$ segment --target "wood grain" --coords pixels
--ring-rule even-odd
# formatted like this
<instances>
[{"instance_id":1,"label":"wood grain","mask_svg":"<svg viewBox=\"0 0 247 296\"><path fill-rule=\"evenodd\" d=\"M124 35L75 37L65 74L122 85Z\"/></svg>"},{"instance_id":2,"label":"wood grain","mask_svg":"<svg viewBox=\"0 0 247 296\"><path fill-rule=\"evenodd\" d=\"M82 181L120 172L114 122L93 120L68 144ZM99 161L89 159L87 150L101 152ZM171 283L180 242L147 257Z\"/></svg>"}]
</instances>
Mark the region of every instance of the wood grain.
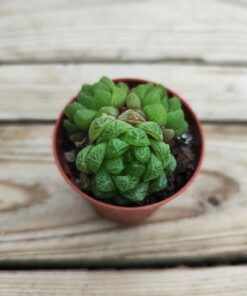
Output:
<instances>
[{"instance_id":1,"label":"wood grain","mask_svg":"<svg viewBox=\"0 0 247 296\"><path fill-rule=\"evenodd\" d=\"M88 296L95 296L102 295L113 296L117 295L122 296L146 296L150 295L157 296L182 296L186 295L197 296L215 296L221 295L230 296L234 295L239 296L245 296L247 288L247 266L236 266L234 267L202 268L196 269L189 269L183 268L160 270L143 270L121 271L65 271L61 272L55 271L46 272L42 271L36 272L5 272L0 273L0 296L21 296L36 295L57 296L70 295L77 296L81 295Z\"/></svg>"},{"instance_id":2,"label":"wood grain","mask_svg":"<svg viewBox=\"0 0 247 296\"><path fill-rule=\"evenodd\" d=\"M163 83L180 93L191 105L195 110L200 118L204 120L222 120L247 121L247 115L245 106L247 94L246 82L247 80L247 69L242 68L168 64L99 64L57 65L34 65L0 66L0 119L4 120L29 119L46 119L53 120L57 117L59 112L72 96L76 95L82 83L90 82L94 82L104 75L107 75L112 78L123 77L138 77L152 80Z\"/></svg>"},{"instance_id":3,"label":"wood grain","mask_svg":"<svg viewBox=\"0 0 247 296\"><path fill-rule=\"evenodd\" d=\"M51 126L34 125L33 126L1 126L0 131L0 242L0 260L6 262L45 259L49 261L74 259L83 262L118 262L122 263L135 261L144 262L148 260L163 262L175 260L181 262L188 260L227 258L233 256L247 258L247 221L246 216L247 204L246 200L247 192L246 172L247 166L246 146L247 142L247 128L243 126L218 126L213 125L205 126L206 138L206 157L202 172L191 187L180 197L160 209L151 217L143 223L135 227L122 227L98 217L92 209L89 204L72 191L59 174L52 160L50 139L52 130Z\"/></svg>"},{"instance_id":4,"label":"wood grain","mask_svg":"<svg viewBox=\"0 0 247 296\"><path fill-rule=\"evenodd\" d=\"M0 4L0 61L4 62L45 61L128 61L159 61L164 59L195 60L206 62L233 62L241 64L247 62L247 29L247 13L245 1L233 1L211 0L205 1L189 0L181 4L179 0L114 1L110 0L103 1L77 1L61 0L26 1L22 3L17 0L2 0Z\"/></svg>"}]
</instances>

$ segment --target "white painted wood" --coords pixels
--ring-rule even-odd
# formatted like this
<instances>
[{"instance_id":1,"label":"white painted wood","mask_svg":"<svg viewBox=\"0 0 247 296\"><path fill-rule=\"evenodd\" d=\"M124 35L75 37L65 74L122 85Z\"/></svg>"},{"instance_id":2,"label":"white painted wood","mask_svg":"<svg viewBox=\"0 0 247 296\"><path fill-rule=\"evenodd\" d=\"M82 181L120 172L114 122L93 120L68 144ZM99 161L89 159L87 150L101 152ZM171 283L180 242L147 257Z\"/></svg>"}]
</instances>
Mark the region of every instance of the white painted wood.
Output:
<instances>
[{"instance_id":1,"label":"white painted wood","mask_svg":"<svg viewBox=\"0 0 247 296\"><path fill-rule=\"evenodd\" d=\"M246 172L247 162L246 150L247 142L247 129L243 126L205 126L206 138L206 156L202 171L194 183L184 194L165 206L161 207L152 217L135 227L122 227L98 217L89 204L76 194L65 182L59 174L52 159L50 138L52 130L51 126L43 126L37 125L27 126L1 126L0 134L0 261L46 259L50 261L72 259L86 261L115 261L119 262L156 260L164 262L168 260L175 260L181 262L185 260L198 260L225 258L236 256L240 258L247 256L247 225L246 212L247 204L246 200L247 192Z\"/></svg>"},{"instance_id":2,"label":"white painted wood","mask_svg":"<svg viewBox=\"0 0 247 296\"><path fill-rule=\"evenodd\" d=\"M168 64L87 64L72 65L34 65L4 66L0 67L0 119L50 119L54 120L65 105L72 96L76 95L82 83L88 82L92 83L99 79L102 75L107 75L112 78L127 77L137 77L151 80L163 83L180 93L191 105L198 115L200 119L207 120L237 120L235 121L247 120L246 104L247 96L247 69L242 68Z\"/></svg>"},{"instance_id":3,"label":"white painted wood","mask_svg":"<svg viewBox=\"0 0 247 296\"><path fill-rule=\"evenodd\" d=\"M194 296L216 296L220 295L229 296L246 296L247 284L247 270L246 266L235 266L230 267L204 268L197 268L193 269L183 268L160 270L108 271L58 271L20 272L0 272L0 296L25 296L29 295L36 296L62 296L66 295L81 296L96 296L100 295L104 296L165 296L183 296L187 295Z\"/></svg>"},{"instance_id":4,"label":"white painted wood","mask_svg":"<svg viewBox=\"0 0 247 296\"><path fill-rule=\"evenodd\" d=\"M241 64L247 61L247 17L246 2L238 0L233 1L215 0L200 1L194 0L181 1L177 0L165 0L115 1L109 0L101 1L93 0L74 1L64 0L60 1L54 0L32 1L2 0L0 4L0 61L79 61L93 61L97 60L106 61L132 60L137 61L172 59L194 59L206 62L235 62Z\"/></svg>"}]
</instances>

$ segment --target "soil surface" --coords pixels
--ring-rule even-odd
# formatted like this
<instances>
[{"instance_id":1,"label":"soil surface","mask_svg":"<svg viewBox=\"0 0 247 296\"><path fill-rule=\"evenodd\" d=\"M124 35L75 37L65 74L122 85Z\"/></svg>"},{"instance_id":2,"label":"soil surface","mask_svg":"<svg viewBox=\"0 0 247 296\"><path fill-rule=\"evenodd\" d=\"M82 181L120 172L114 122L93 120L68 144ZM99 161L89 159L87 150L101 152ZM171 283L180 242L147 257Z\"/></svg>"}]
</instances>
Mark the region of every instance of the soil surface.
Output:
<instances>
[{"instance_id":1,"label":"soil surface","mask_svg":"<svg viewBox=\"0 0 247 296\"><path fill-rule=\"evenodd\" d=\"M195 170L198 159L197 160L198 150L198 144L195 138L190 134L186 134L170 142L171 151L177 161L177 168L171 175L167 177L168 183L167 187L159 192L153 193L149 195L141 202L137 204L133 202L125 206L133 207L147 205L155 203L163 200L169 197L181 189L189 180L193 174ZM65 151L64 156L68 164L70 172L72 176L82 191L86 191L82 189L80 181L80 171L78 171L75 165L75 158L77 154L82 148L88 144L87 134L85 132L85 136L83 141L77 143L77 147L70 141L65 139L64 146ZM100 200L110 204L114 203L110 200ZM90 195L92 195L91 192L86 192Z\"/></svg>"}]
</instances>

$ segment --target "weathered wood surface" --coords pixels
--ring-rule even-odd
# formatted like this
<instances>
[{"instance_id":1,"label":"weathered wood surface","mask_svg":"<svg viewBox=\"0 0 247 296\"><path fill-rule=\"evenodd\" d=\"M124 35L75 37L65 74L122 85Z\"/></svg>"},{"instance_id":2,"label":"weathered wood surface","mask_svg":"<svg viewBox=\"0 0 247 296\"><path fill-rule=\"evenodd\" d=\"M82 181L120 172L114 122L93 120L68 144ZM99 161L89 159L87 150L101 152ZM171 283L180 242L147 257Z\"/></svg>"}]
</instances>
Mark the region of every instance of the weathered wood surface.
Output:
<instances>
[{"instance_id":1,"label":"weathered wood surface","mask_svg":"<svg viewBox=\"0 0 247 296\"><path fill-rule=\"evenodd\" d=\"M234 267L203 268L191 269L182 268L162 270L107 271L67 271L63 272L53 271L46 272L42 271L38 272L10 272L0 273L0 296L23 296L32 295L61 296L65 295L82 296L96 296L100 295L113 296L151 296L183 296L187 295L194 296L210 296L214 295L237 296L246 296L247 286L247 266L236 266Z\"/></svg>"},{"instance_id":2,"label":"weathered wood surface","mask_svg":"<svg viewBox=\"0 0 247 296\"><path fill-rule=\"evenodd\" d=\"M76 95L82 83L95 81L105 74L112 78L123 77L139 77L161 82L180 93L190 103L197 113L199 117L204 120L232 120L236 121L247 120L247 114L245 106L247 95L247 68L188 65L166 64L82 64L74 65L34 65L0 66L0 119L4 120L27 119L55 119L59 112L73 95Z\"/></svg>"},{"instance_id":3,"label":"weathered wood surface","mask_svg":"<svg viewBox=\"0 0 247 296\"><path fill-rule=\"evenodd\" d=\"M97 216L88 203L71 190L59 174L54 164L51 152L50 136L52 131L52 126L33 125L21 126L1 126L0 131L0 254L0 261L45 259L50 260L74 259L84 261L97 261L124 262L154 260L161 262L168 260L195 260L209 258L227 258L233 256L247 258L247 221L246 217L247 205L247 186L246 179L247 157L246 153L247 141L247 128L243 126L225 126L211 125L205 126L206 137L207 141L206 156L202 172L191 187L180 197L160 209L150 218L136 227L120 227Z\"/></svg>"},{"instance_id":4,"label":"weathered wood surface","mask_svg":"<svg viewBox=\"0 0 247 296\"><path fill-rule=\"evenodd\" d=\"M181 3L181 0L117 1L108 0L102 1L71 1L67 0L59 1L52 1L48 0L38 1L1 0L0 9L0 61L6 62L13 61L87 61L152 60L175 59L185 60L190 59L206 62L235 62L241 64L247 62L247 17L246 2L242 0L231 1L219 0L209 0L205 1L191 0Z\"/></svg>"}]
</instances>

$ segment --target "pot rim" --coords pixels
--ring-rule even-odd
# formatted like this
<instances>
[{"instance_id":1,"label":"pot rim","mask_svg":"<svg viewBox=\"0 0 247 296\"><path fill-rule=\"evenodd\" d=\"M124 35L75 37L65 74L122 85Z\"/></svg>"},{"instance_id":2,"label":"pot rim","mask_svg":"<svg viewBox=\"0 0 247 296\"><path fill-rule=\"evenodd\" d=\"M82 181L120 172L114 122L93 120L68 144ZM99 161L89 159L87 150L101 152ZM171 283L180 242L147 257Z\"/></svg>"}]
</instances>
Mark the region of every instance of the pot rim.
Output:
<instances>
[{"instance_id":1,"label":"pot rim","mask_svg":"<svg viewBox=\"0 0 247 296\"><path fill-rule=\"evenodd\" d=\"M95 198L82 191L68 178L62 165L59 160L57 145L56 141L59 128L63 119L65 107L77 98L73 97L64 107L60 113L55 125L52 142L54 159L57 166L61 174L67 183L78 193L90 202L96 205L104 206L110 209L126 211L126 212L139 210L156 208L168 202L176 197L184 191L191 185L198 174L201 168L204 156L205 151L205 147L204 134L202 126L197 116L188 103L184 99L171 89L167 87L162 83L168 91L179 98L184 106L187 108L192 115L195 122L197 126L199 133L199 140L201 144L201 148L199 154L200 156L196 168L191 177L184 186L175 193L161 201L152 204L140 206L132 207L121 206L109 204ZM156 84L158 83L152 81L143 79L135 78L128 78L117 78L112 80L116 83L121 81L124 82L134 82L138 84L150 82Z\"/></svg>"}]
</instances>

